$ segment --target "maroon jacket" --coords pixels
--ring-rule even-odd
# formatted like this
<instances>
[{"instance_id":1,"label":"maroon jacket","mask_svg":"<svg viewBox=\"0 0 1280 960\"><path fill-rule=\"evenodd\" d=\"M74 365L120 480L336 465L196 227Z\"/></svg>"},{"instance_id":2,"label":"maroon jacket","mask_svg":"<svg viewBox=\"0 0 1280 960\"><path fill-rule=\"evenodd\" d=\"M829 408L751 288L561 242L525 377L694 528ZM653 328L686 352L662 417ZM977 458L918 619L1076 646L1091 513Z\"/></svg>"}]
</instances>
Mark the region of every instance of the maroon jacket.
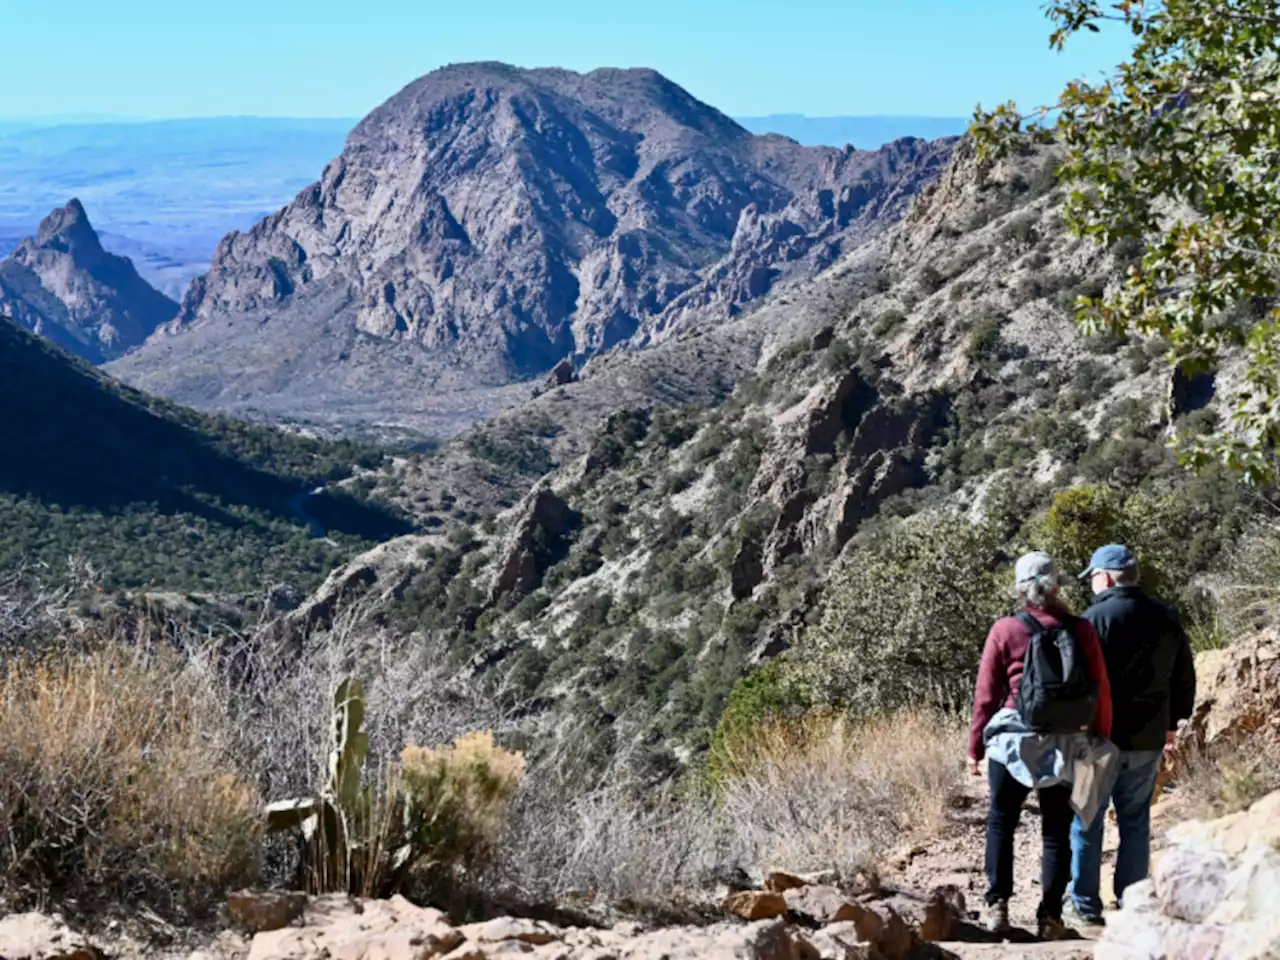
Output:
<instances>
[{"instance_id":1,"label":"maroon jacket","mask_svg":"<svg viewBox=\"0 0 1280 960\"><path fill-rule=\"evenodd\" d=\"M970 735L969 757L980 761L985 755L983 732L990 719L1003 707L1013 707L1022 677L1025 658L1031 638L1031 631L1016 617L1007 617L996 621L988 635L979 670ZM1103 737L1110 737L1112 718L1111 692L1100 640L1092 625L1086 619L1076 619L1074 632L1088 662L1091 676L1099 686L1099 698L1093 726L1094 732ZM1028 607L1027 611L1049 630L1061 625L1061 620L1055 614L1041 609Z\"/></svg>"}]
</instances>

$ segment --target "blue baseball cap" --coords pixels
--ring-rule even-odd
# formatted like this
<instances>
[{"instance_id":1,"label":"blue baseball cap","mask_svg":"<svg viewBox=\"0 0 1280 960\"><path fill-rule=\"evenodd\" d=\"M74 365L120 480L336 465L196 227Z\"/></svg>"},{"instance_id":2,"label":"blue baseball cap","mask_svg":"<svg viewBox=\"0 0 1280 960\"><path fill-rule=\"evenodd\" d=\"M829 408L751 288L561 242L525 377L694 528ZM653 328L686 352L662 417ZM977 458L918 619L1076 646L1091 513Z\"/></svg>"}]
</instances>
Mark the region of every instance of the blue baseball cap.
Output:
<instances>
[{"instance_id":1,"label":"blue baseball cap","mask_svg":"<svg viewBox=\"0 0 1280 960\"><path fill-rule=\"evenodd\" d=\"M1133 553L1125 546L1118 544L1110 544L1097 549L1093 554L1086 569L1081 572L1080 579L1085 579L1097 571L1106 570L1120 571L1136 567L1137 561Z\"/></svg>"}]
</instances>

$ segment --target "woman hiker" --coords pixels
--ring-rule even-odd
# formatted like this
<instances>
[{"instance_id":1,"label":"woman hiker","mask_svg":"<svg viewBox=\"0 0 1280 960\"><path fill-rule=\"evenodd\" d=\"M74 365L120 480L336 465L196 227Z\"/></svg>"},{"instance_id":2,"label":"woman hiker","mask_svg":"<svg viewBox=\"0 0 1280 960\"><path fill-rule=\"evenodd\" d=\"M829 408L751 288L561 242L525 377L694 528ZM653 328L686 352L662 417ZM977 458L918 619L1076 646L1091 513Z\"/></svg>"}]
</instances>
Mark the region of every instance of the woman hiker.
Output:
<instances>
[{"instance_id":1,"label":"woman hiker","mask_svg":"<svg viewBox=\"0 0 1280 960\"><path fill-rule=\"evenodd\" d=\"M988 757L989 805L986 853L988 928L997 934L1010 929L1008 903L1013 891L1014 835L1024 801L1033 789L1037 790L1042 820L1042 897L1037 913L1039 937L1059 940L1069 935L1062 922L1063 899L1071 876L1071 828L1076 813L1090 820L1100 804L1100 791L1114 761L1115 749L1104 739L1110 735L1111 715L1110 691L1100 641L1089 622L1072 616L1060 596L1057 570L1049 555L1037 552L1021 556L1014 567L1019 614L996 621L986 641L978 676L970 737L969 772L977 778L984 755Z\"/></svg>"}]
</instances>

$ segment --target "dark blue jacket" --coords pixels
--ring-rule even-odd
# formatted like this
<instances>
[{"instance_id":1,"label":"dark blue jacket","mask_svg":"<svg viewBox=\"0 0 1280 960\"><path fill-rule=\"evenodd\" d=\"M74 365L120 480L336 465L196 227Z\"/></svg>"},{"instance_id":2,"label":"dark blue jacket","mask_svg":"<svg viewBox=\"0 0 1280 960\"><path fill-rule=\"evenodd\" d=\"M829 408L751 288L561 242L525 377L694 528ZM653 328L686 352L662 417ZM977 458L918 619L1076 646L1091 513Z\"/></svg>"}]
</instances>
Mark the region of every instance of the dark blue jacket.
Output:
<instances>
[{"instance_id":1,"label":"dark blue jacket","mask_svg":"<svg viewBox=\"0 0 1280 960\"><path fill-rule=\"evenodd\" d=\"M1193 652L1176 612L1148 596L1135 586L1115 587L1098 595L1083 616L1092 623L1100 638L1111 687L1113 714L1111 740L1122 750L1158 750L1164 746L1167 731L1176 729L1178 722L1191 716L1194 705L1196 681Z\"/></svg>"}]
</instances>

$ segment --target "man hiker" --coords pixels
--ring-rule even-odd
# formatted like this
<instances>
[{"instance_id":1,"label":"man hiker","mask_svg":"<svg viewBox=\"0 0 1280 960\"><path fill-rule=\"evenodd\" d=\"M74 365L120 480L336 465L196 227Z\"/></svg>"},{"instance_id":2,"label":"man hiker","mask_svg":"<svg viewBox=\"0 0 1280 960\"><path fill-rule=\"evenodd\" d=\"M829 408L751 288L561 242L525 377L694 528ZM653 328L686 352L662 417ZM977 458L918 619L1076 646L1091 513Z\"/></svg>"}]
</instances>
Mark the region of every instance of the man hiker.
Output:
<instances>
[{"instance_id":1,"label":"man hiker","mask_svg":"<svg viewBox=\"0 0 1280 960\"><path fill-rule=\"evenodd\" d=\"M1072 879L1068 907L1075 920L1088 925L1103 925L1100 879L1105 813L1109 801L1114 803L1120 838L1116 864L1114 893L1119 903L1127 887L1148 877L1150 809L1163 753L1173 742L1179 722L1192 716L1195 692L1194 658L1187 637L1174 610L1146 595L1138 586L1139 572L1135 555L1123 545L1113 544L1098 548L1080 577L1089 580L1095 599L1084 615L1100 637L1110 683L1113 711L1111 739L1121 752L1110 797L1103 797L1101 812L1087 828L1078 817L1072 827Z\"/></svg>"}]
</instances>

